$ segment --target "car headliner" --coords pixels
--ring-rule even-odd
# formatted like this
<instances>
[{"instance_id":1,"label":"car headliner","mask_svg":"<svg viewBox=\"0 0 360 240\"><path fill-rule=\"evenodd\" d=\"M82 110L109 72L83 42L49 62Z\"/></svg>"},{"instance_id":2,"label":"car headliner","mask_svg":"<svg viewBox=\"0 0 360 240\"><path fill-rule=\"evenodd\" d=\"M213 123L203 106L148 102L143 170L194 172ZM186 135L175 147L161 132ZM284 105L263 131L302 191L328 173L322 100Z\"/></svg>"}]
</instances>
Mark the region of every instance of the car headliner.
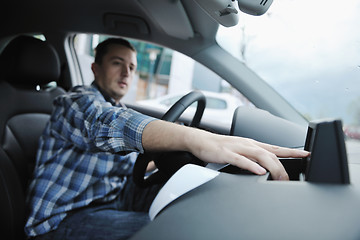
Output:
<instances>
[{"instance_id":1,"label":"car headliner","mask_svg":"<svg viewBox=\"0 0 360 240\"><path fill-rule=\"evenodd\" d=\"M165 21L159 22L156 14L166 15L161 19L169 19L183 8L174 8L173 12L168 10L164 11L164 3L172 5L179 1L151 1L154 10L153 13L147 12L141 1L125 0L103 0L100 5L98 1L75 0L53 1L39 0L35 4L40 7L34 8L34 1L21 1L21 8L19 8L19 2L7 1L1 9L5 14L0 15L1 22L4 23L0 35L16 34L19 32L34 32L47 30L50 34L54 26L56 26L56 31L73 32L89 32L118 35L151 41L168 46L185 53L190 56L194 55L201 49L207 46L214 44L214 37L218 28L218 24L199 9L200 7L191 0L181 1L182 5L186 12L194 32L194 37L190 39L183 39L176 37L169 36L164 29L170 29ZM183 41L191 41L191 44L184 46ZM138 26L145 23L143 30ZM113 16L113 20L108 20ZM13 13L14 8L17 12Z\"/></svg>"}]
</instances>

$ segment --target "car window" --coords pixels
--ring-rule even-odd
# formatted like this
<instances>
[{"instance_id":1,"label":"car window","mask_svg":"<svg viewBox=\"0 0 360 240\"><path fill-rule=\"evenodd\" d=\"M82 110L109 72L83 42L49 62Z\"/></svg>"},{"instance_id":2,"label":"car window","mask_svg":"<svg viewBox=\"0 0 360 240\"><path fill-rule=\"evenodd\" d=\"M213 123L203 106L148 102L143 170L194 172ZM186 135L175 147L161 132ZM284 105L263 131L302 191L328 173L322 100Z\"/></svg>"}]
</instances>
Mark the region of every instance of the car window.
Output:
<instances>
[{"instance_id":1,"label":"car window","mask_svg":"<svg viewBox=\"0 0 360 240\"><path fill-rule=\"evenodd\" d=\"M239 106L245 106L254 107L254 105L240 93L219 76L200 64L188 57L176 51L150 43L129 39L128 40L133 44L137 51L137 57L138 65L136 74L132 85L123 101L132 103L136 102L140 104L147 105L156 108L167 110L181 97L192 90L201 90L205 95L207 99L207 106L203 118L215 122L227 123L230 127L234 110ZM81 69L82 76L84 84L90 84L93 80L93 76L90 66L94 59L94 49L98 43L109 37L104 35L78 34L74 39L74 45ZM221 115L214 113L214 110L221 110ZM211 108L212 112L208 113Z\"/></svg>"},{"instance_id":2,"label":"car window","mask_svg":"<svg viewBox=\"0 0 360 240\"><path fill-rule=\"evenodd\" d=\"M160 104L164 104L166 106L170 107L177 101L182 97L180 96L176 96L178 97L171 97L167 99L165 99L161 101L160 100Z\"/></svg>"},{"instance_id":3,"label":"car window","mask_svg":"<svg viewBox=\"0 0 360 240\"><path fill-rule=\"evenodd\" d=\"M212 97L206 97L206 108L211 109L227 109L228 105L227 105L226 101L218 98ZM179 96L167 98L163 100L160 101L160 104L170 107L178 101L182 96L179 95ZM197 103L193 103L190 107L196 107L197 105Z\"/></svg>"},{"instance_id":4,"label":"car window","mask_svg":"<svg viewBox=\"0 0 360 240\"><path fill-rule=\"evenodd\" d=\"M207 107L213 109L225 109L227 108L227 104L226 101L218 98L211 97L207 97Z\"/></svg>"}]
</instances>

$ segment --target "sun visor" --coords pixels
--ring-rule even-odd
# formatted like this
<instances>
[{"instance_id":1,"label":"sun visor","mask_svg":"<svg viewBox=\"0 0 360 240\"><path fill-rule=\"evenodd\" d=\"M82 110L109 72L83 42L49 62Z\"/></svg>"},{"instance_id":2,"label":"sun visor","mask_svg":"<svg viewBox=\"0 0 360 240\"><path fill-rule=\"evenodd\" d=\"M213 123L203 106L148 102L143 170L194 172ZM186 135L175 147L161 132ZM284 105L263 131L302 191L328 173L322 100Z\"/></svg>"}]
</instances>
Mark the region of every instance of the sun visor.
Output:
<instances>
[{"instance_id":1,"label":"sun visor","mask_svg":"<svg viewBox=\"0 0 360 240\"><path fill-rule=\"evenodd\" d=\"M138 0L143 6L151 15L152 18L155 19L159 26L169 35L173 37L184 39L188 39L194 37L194 32L185 10L181 2L182 1L174 1L152 0L153 1L145 0Z\"/></svg>"}]
</instances>

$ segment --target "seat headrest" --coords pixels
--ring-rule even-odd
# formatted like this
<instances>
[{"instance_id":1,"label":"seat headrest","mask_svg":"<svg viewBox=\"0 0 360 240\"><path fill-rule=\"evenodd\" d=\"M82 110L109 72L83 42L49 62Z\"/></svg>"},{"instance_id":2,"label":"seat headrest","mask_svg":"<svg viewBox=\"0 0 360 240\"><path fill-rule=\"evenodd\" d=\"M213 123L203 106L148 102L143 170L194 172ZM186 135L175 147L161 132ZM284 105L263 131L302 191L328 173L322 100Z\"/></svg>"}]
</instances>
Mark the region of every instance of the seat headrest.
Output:
<instances>
[{"instance_id":1,"label":"seat headrest","mask_svg":"<svg viewBox=\"0 0 360 240\"><path fill-rule=\"evenodd\" d=\"M60 62L57 54L54 48L47 42L28 36L19 36L12 40L5 48L0 56L0 72L2 79L12 84L16 84L30 87L32 86L43 85L53 81L58 81L60 74Z\"/></svg>"}]
</instances>

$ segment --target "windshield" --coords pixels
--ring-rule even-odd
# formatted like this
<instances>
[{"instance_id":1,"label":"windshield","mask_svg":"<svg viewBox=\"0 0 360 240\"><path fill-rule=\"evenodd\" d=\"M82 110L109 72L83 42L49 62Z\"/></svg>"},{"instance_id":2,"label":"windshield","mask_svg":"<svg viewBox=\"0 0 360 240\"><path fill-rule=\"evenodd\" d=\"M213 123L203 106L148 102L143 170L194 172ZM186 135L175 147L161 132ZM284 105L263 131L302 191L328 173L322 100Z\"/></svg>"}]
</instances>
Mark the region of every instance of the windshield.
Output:
<instances>
[{"instance_id":1,"label":"windshield","mask_svg":"<svg viewBox=\"0 0 360 240\"><path fill-rule=\"evenodd\" d=\"M345 134L353 139L360 139L360 33L358 29L360 6L360 0L349 0L345 2L330 0L275 0L267 13L261 16L251 16L240 12L238 25L230 28L220 27L217 36L217 40L220 45L242 61L282 95L291 104L309 120L325 118L340 118L343 122Z\"/></svg>"}]
</instances>

